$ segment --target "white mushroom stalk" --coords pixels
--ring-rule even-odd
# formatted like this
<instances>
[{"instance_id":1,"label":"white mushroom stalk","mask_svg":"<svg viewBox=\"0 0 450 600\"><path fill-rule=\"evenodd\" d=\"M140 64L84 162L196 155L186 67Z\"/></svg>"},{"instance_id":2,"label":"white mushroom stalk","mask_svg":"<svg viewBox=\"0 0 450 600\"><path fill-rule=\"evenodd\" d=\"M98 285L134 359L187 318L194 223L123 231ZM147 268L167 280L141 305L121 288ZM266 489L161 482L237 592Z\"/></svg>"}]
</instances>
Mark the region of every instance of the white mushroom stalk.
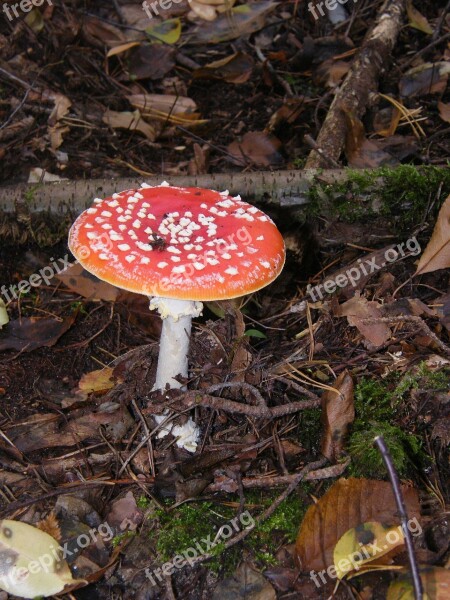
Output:
<instances>
[{"instance_id":1,"label":"white mushroom stalk","mask_svg":"<svg viewBox=\"0 0 450 600\"><path fill-rule=\"evenodd\" d=\"M155 297L150 297L150 310L157 309L163 321L155 385L153 389L163 391L168 387L172 389L184 389L184 385L175 378L180 375L184 379L188 377L188 355L191 332L192 318L200 315L203 307L202 302ZM195 452L200 435L200 429L190 417L184 425L171 426L170 424L161 428L158 437L162 438L171 433L176 438L178 446L191 452ZM153 416L158 426L167 418L167 414Z\"/></svg>"},{"instance_id":2,"label":"white mushroom stalk","mask_svg":"<svg viewBox=\"0 0 450 600\"><path fill-rule=\"evenodd\" d=\"M192 317L196 317L201 314L203 306L201 302L154 297L150 301L150 310L157 309L163 321L157 370L154 390L165 390L167 386L171 389L179 389L184 386L176 379L178 375L186 379L188 375L188 354L191 331Z\"/></svg>"}]
</instances>

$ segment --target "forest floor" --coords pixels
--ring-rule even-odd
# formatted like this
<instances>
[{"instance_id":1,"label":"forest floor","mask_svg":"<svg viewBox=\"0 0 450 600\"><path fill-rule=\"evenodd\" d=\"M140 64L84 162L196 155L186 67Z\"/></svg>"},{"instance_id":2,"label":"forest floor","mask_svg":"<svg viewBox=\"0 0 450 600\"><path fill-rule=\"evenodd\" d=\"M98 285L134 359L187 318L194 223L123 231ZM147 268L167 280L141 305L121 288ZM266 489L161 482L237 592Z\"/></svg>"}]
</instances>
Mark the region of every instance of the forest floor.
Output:
<instances>
[{"instance_id":1,"label":"forest floor","mask_svg":"<svg viewBox=\"0 0 450 600\"><path fill-rule=\"evenodd\" d=\"M0 291L10 319L0 332L0 518L37 525L52 535L62 547L73 577L85 581L65 590L65 598L193 600L326 600L414 599L404 538L387 471L373 438L383 436L402 486L416 557L429 598L445 598L449 583L450 427L450 257L450 181L448 177L450 104L448 92L450 21L445 3L426 2L409 6L389 63L363 117L344 110L348 130L337 165L356 169L384 167L378 178L352 173L348 183L311 190L309 200L341 207L337 213L270 208L287 244L287 265L276 283L239 303L206 303L202 316L194 321L188 388L199 398L194 413L203 435L195 455L178 448L171 436L159 440L148 408L161 399L152 395L161 319L148 310L148 299L101 283L77 265L58 273L72 258L67 249L65 224L47 243L37 232L54 217L30 215L17 205L15 215L0 214ZM305 2L198 3L170 3L150 20L138 2L46 1L26 13L11 2L0 19L0 177L1 185L68 179L199 175L302 168L307 162L335 94L379 12L382 2L348 2L348 18L334 25L327 15L316 20ZM38 537L25 543L11 522L0 533L0 591L11 573L5 565L12 552L29 561L43 555ZM175 416L186 409L187 392L174 397L170 404ZM356 566L346 559L377 544L385 549L362 557ZM17 286L39 273L43 284L20 292ZM349 563L338 587L333 564ZM350 212L361 196L373 212ZM51 583L62 581L52 562ZM345 275L346 285L333 284Z\"/></svg>"}]
</instances>

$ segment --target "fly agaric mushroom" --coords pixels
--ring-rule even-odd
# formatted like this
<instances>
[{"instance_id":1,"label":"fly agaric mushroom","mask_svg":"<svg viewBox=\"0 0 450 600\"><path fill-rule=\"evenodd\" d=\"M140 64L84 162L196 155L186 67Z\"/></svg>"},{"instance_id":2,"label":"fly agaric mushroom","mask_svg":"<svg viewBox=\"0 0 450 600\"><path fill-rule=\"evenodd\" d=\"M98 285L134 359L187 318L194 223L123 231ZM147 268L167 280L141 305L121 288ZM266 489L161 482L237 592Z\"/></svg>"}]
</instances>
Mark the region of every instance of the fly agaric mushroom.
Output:
<instances>
[{"instance_id":1,"label":"fly agaric mushroom","mask_svg":"<svg viewBox=\"0 0 450 600\"><path fill-rule=\"evenodd\" d=\"M186 379L188 375L188 354L192 317L201 314L202 301L233 299L256 291L272 282L282 270L285 258L285 249L282 236L270 218L257 208L228 193L199 188L172 187L165 182L159 186L151 187L144 183L140 189L128 190L103 200L96 199L93 206L82 213L73 224L69 234L69 248L85 269L101 279L117 287L150 297L150 309L157 309L163 321L156 378L154 390L183 387L176 377ZM199 431L191 419L182 427L174 427L171 431L180 447L195 451ZM167 417L161 415L156 417L158 424ZM161 432L165 435L170 431L166 429Z\"/></svg>"}]
</instances>

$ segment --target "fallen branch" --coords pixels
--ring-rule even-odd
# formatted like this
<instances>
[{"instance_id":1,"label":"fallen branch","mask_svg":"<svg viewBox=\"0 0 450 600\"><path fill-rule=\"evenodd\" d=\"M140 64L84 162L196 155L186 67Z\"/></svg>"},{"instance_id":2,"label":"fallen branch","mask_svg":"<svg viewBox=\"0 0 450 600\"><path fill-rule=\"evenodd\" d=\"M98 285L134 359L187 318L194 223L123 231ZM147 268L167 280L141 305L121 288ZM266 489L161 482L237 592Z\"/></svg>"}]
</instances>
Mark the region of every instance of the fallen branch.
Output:
<instances>
[{"instance_id":1,"label":"fallen branch","mask_svg":"<svg viewBox=\"0 0 450 600\"><path fill-rule=\"evenodd\" d=\"M307 409L320 407L321 401L314 399L295 402L273 407L268 407L260 405L249 405L219 397L213 396L197 391L190 391L175 399L175 403L181 402L184 409L200 406L206 406L217 410L221 410L225 412L242 414L258 418L277 418ZM160 414L162 407L158 404L152 404L142 411L146 414ZM177 410L177 406L172 403L169 408Z\"/></svg>"},{"instance_id":2,"label":"fallen branch","mask_svg":"<svg viewBox=\"0 0 450 600\"><path fill-rule=\"evenodd\" d=\"M278 476L268 477L264 477L242 478L241 482L244 489L267 489L291 484L297 478L297 474ZM304 481L315 481L337 477L342 475L350 463L350 459L347 459L344 463L340 463L319 469L311 471L304 477ZM210 484L206 489L204 493L213 493L222 491L226 488L228 492L229 488L227 480L224 487L224 481ZM230 483L232 482L230 477Z\"/></svg>"},{"instance_id":3,"label":"fallen branch","mask_svg":"<svg viewBox=\"0 0 450 600\"><path fill-rule=\"evenodd\" d=\"M287 171L244 173L235 174L231 173L191 176L163 176L110 179L101 179L66 181L36 184L23 184L0 187L0 210L7 212L14 212L16 203L25 201L31 213L46 210L53 212L65 212L69 209L75 213L79 213L91 205L94 198L107 196L127 189L138 188L144 181L150 185L159 185L166 177L173 186L197 186L221 191L227 189L233 194L241 194L245 200L250 197L256 200L274 203L282 206L299 205L308 203L308 192L312 184L316 183L316 177L320 183L332 185L347 179L348 175L344 170L336 170L323 173L316 170L306 171Z\"/></svg>"},{"instance_id":4,"label":"fallen branch","mask_svg":"<svg viewBox=\"0 0 450 600\"><path fill-rule=\"evenodd\" d=\"M338 161L343 150L347 127L343 108L361 119L370 103L370 95L378 90L378 81L381 73L389 61L393 49L402 26L406 0L386 0L379 12L375 26L368 33L344 81L335 96L316 142L317 146L327 158L326 160L314 150L310 152L306 165L306 169L327 167L330 160Z\"/></svg>"}]
</instances>

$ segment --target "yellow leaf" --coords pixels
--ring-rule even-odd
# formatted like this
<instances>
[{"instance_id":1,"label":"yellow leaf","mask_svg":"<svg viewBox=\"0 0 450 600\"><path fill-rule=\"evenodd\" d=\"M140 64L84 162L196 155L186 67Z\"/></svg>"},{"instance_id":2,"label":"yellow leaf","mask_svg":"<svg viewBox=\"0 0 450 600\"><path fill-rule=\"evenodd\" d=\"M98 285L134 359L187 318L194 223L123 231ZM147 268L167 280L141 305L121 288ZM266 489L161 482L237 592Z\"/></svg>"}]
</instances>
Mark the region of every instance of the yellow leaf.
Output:
<instances>
[{"instance_id":1,"label":"yellow leaf","mask_svg":"<svg viewBox=\"0 0 450 600\"><path fill-rule=\"evenodd\" d=\"M337 577L341 579L348 574L360 570L361 566L372 562L387 554L397 547L404 544L404 534L401 526L387 527L383 526L380 522L373 521L367 522L347 531L338 541L335 547L333 555L335 568Z\"/></svg>"},{"instance_id":2,"label":"yellow leaf","mask_svg":"<svg viewBox=\"0 0 450 600\"><path fill-rule=\"evenodd\" d=\"M440 210L434 230L431 238L420 259L415 275L431 272L442 269L450 268L450 195L444 203Z\"/></svg>"},{"instance_id":3,"label":"yellow leaf","mask_svg":"<svg viewBox=\"0 0 450 600\"><path fill-rule=\"evenodd\" d=\"M435 567L420 568L420 574L422 582L425 600L447 600L450 596L450 571L444 568ZM401 576L390 584L387 594L387 600L415 600L415 596L414 589L411 577L408 573Z\"/></svg>"},{"instance_id":4,"label":"yellow leaf","mask_svg":"<svg viewBox=\"0 0 450 600\"><path fill-rule=\"evenodd\" d=\"M173 19L166 20L161 23L157 22L146 29L146 32L150 37L155 38L164 43L169 44L175 44L179 39L181 35L181 22L179 18L175 18Z\"/></svg>"},{"instance_id":5,"label":"yellow leaf","mask_svg":"<svg viewBox=\"0 0 450 600\"><path fill-rule=\"evenodd\" d=\"M38 596L49 596L62 592L67 585L71 586L85 583L84 580L74 580L66 561L62 559L62 553L58 542L48 534L28 524L11 520L1 520L0 525L0 588L8 593L25 598L34 598Z\"/></svg>"},{"instance_id":6,"label":"yellow leaf","mask_svg":"<svg viewBox=\"0 0 450 600\"><path fill-rule=\"evenodd\" d=\"M409 21L409 25L414 28L419 30L427 34L432 34L433 30L425 16L420 13L412 4L412 0L408 0L407 7L407 13Z\"/></svg>"},{"instance_id":7,"label":"yellow leaf","mask_svg":"<svg viewBox=\"0 0 450 600\"><path fill-rule=\"evenodd\" d=\"M31 12L27 14L24 20L25 22L35 34L41 32L44 27L44 20L41 12L34 7Z\"/></svg>"},{"instance_id":8,"label":"yellow leaf","mask_svg":"<svg viewBox=\"0 0 450 600\"><path fill-rule=\"evenodd\" d=\"M107 57L111 57L117 55L126 51L136 46L140 45L141 42L137 41L133 41L135 42L130 42L123 44L121 44L110 49L107 54Z\"/></svg>"},{"instance_id":9,"label":"yellow leaf","mask_svg":"<svg viewBox=\"0 0 450 600\"><path fill-rule=\"evenodd\" d=\"M108 367L103 369L93 371L82 376L79 383L79 389L87 393L98 392L105 392L108 390L113 388L115 384L113 378L113 368Z\"/></svg>"}]
</instances>

